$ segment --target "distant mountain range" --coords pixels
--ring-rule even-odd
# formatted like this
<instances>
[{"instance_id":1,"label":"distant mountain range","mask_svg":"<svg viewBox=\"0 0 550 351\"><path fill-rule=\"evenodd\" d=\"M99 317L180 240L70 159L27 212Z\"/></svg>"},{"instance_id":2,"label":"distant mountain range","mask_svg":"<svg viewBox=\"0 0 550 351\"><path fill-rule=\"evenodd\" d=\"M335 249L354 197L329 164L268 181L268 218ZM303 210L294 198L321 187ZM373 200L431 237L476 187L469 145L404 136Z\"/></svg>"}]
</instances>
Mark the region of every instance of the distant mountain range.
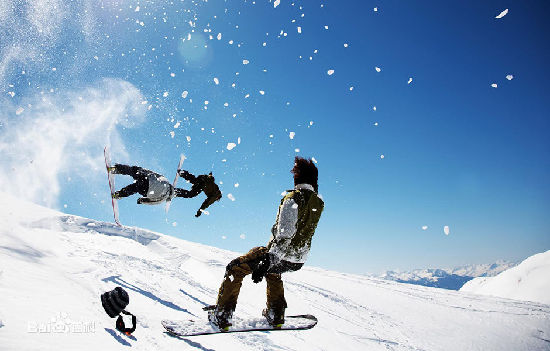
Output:
<instances>
[{"instance_id":1,"label":"distant mountain range","mask_svg":"<svg viewBox=\"0 0 550 351\"><path fill-rule=\"evenodd\" d=\"M503 260L490 264L483 264L462 266L452 269L419 269L408 272L387 271L381 278L398 282L439 288L453 290L458 290L467 282L477 277L493 277L504 271L517 265L517 263Z\"/></svg>"}]
</instances>

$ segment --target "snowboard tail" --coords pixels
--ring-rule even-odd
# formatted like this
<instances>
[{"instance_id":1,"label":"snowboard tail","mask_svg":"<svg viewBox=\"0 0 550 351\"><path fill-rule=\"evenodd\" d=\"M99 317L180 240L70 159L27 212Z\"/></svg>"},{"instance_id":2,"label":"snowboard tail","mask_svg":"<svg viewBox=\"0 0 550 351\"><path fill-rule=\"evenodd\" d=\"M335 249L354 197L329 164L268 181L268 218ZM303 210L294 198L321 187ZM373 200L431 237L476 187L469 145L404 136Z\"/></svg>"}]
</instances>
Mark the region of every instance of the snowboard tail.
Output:
<instances>
[{"instance_id":1,"label":"snowboard tail","mask_svg":"<svg viewBox=\"0 0 550 351\"><path fill-rule=\"evenodd\" d=\"M274 327L268 323L265 318L247 319L233 318L233 323L229 330L225 331L220 330L207 321L181 320L177 321L167 320L163 320L161 323L168 333L175 336L182 337L228 333L233 333L257 331L273 331L296 330L304 330L313 328L317 323L317 318L312 315L294 315L285 317L285 323L279 327Z\"/></svg>"},{"instance_id":2,"label":"snowboard tail","mask_svg":"<svg viewBox=\"0 0 550 351\"><path fill-rule=\"evenodd\" d=\"M115 194L115 182L114 175L108 170L111 166L111 160L109 150L110 149L106 146L104 149L105 164L107 172L108 179L111 196L112 204L114 219L115 223L119 226L122 226L119 220L118 204L116 199L112 196Z\"/></svg>"},{"instance_id":3,"label":"snowboard tail","mask_svg":"<svg viewBox=\"0 0 550 351\"><path fill-rule=\"evenodd\" d=\"M180 156L180 160L178 166L175 178L174 177L173 185L174 189L175 189L179 175L179 172L182 166L184 161L186 158L183 153ZM171 203L172 198L169 198L166 202L165 209L166 214L169 211Z\"/></svg>"}]
</instances>

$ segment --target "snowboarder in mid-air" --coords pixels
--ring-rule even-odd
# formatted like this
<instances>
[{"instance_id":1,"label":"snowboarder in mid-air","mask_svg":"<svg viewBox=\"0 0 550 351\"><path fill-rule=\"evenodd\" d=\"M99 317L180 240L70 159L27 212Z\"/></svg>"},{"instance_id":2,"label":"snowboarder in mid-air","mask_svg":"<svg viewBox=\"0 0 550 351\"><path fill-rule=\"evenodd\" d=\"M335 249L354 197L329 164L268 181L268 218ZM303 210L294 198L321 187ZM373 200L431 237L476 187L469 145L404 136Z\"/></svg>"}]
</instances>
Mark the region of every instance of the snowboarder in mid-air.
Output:
<instances>
[{"instance_id":1,"label":"snowboarder in mid-air","mask_svg":"<svg viewBox=\"0 0 550 351\"><path fill-rule=\"evenodd\" d=\"M211 171L207 176L207 174L195 176L187 171L185 170L178 170L178 174L193 185L189 191L183 190L178 196L186 198L191 198L196 196L203 192L208 197L203 202L198 211L196 212L195 217L199 217L205 209L215 202L220 200L222 197L222 193L217 185Z\"/></svg>"},{"instance_id":2,"label":"snowboarder in mid-air","mask_svg":"<svg viewBox=\"0 0 550 351\"><path fill-rule=\"evenodd\" d=\"M165 201L169 201L174 197L182 196L184 189L174 188L167 178L155 172L136 166L132 166L121 164L117 164L108 168L108 172L114 174L128 175L135 179L133 183L113 193L112 197L116 199L124 198L132 195L138 193L143 196L137 199L137 204L145 204L154 205L159 204Z\"/></svg>"},{"instance_id":3,"label":"snowboarder in mid-air","mask_svg":"<svg viewBox=\"0 0 550 351\"><path fill-rule=\"evenodd\" d=\"M221 193L218 187L214 182L214 178L212 174L195 177L186 171L178 170L178 174L193 184L191 190L187 190L179 188L174 188L167 178L155 172L136 166L131 166L120 164L116 164L107 170L113 174L128 175L135 179L133 183L113 193L113 198L118 199L130 196L137 193L143 196L137 199L137 204L146 204L153 205L168 201L175 197L181 197L188 198L197 196L203 190L208 197L203 203L200 209L195 216L198 217L204 209L222 197Z\"/></svg>"},{"instance_id":4,"label":"snowboarder in mid-air","mask_svg":"<svg viewBox=\"0 0 550 351\"><path fill-rule=\"evenodd\" d=\"M259 283L265 276L267 284L267 306L262 313L274 328L280 328L284 323L285 311L287 304L284 295L283 283L281 277L282 273L300 270L305 262L311 246L311 241L325 204L318 194L318 170L313 161L296 156L294 166L291 171L294 175L294 189L288 191L280 203L275 223L271 231L272 235L267 247L255 247L246 254L235 259L227 265L224 278L219 291L216 304L205 308L208 312L208 320L222 331L228 331L244 277L252 273L253 283Z\"/></svg>"}]
</instances>

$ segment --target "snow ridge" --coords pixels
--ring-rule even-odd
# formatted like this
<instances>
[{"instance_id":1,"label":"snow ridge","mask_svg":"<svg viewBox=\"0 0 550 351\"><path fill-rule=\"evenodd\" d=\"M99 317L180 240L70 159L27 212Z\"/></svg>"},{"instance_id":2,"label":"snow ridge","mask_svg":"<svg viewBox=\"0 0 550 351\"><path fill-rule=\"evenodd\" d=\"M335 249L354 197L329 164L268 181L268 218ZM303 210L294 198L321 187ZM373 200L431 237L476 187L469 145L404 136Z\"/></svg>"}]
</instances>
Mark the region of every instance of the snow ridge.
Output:
<instances>
[{"instance_id":1,"label":"snow ridge","mask_svg":"<svg viewBox=\"0 0 550 351\"><path fill-rule=\"evenodd\" d=\"M550 249L548 251L534 255L528 258L515 267L505 271L494 277L482 278L477 278L469 282L462 287L461 291L473 293L514 299L528 301L533 301L550 304Z\"/></svg>"}]
</instances>

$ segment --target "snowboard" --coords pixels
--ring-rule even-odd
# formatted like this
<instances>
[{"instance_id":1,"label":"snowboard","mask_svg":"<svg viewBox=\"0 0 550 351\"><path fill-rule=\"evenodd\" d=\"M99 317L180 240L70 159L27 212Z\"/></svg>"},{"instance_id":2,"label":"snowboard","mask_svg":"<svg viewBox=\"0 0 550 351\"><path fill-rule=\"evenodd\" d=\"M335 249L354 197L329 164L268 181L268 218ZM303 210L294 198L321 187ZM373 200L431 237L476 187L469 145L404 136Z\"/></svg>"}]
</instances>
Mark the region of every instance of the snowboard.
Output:
<instances>
[{"instance_id":1,"label":"snowboard","mask_svg":"<svg viewBox=\"0 0 550 351\"><path fill-rule=\"evenodd\" d=\"M117 200L113 197L114 192L115 194L115 181L114 176L113 174L109 172L109 167L111 167L111 160L108 146L107 145L104 149L105 164L107 172L109 186L111 195L112 205L115 223L119 226L122 226L120 222L119 221L119 216Z\"/></svg>"},{"instance_id":2,"label":"snowboard","mask_svg":"<svg viewBox=\"0 0 550 351\"><path fill-rule=\"evenodd\" d=\"M164 320L161 322L163 326L169 334L180 337L185 337L203 335L219 334L258 331L273 331L296 330L304 330L313 328L317 323L317 318L312 315L294 315L285 317L285 323L280 327L276 328L269 324L265 318L245 319L234 317L232 321L232 325L227 332L219 329L206 320L194 321L196 320Z\"/></svg>"},{"instance_id":3,"label":"snowboard","mask_svg":"<svg viewBox=\"0 0 550 351\"><path fill-rule=\"evenodd\" d=\"M182 154L181 153L180 159L177 170L176 175L173 182L173 186L175 189L179 175L179 171L181 168L186 157ZM170 199L166 201L165 210L166 214L169 211L171 202L171 199Z\"/></svg>"}]
</instances>

